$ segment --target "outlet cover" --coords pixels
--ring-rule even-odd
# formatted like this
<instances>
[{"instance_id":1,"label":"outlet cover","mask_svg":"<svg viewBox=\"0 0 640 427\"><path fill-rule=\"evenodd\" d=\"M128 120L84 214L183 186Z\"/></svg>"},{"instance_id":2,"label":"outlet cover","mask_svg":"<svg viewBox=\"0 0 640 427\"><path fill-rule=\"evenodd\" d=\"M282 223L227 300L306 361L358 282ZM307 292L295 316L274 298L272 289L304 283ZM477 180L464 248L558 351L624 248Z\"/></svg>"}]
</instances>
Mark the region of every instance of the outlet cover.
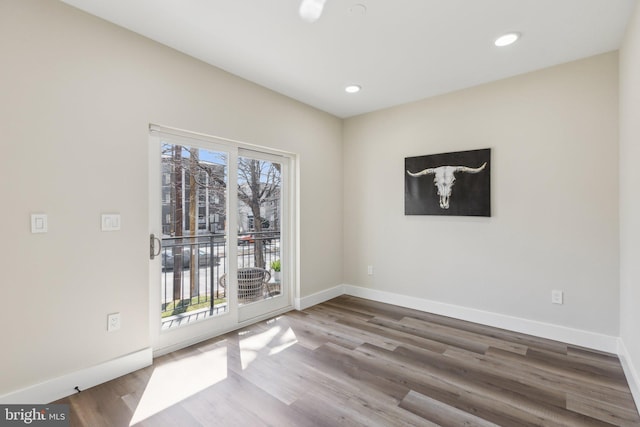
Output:
<instances>
[{"instance_id":1,"label":"outlet cover","mask_svg":"<svg viewBox=\"0 0 640 427\"><path fill-rule=\"evenodd\" d=\"M48 219L47 214L31 214L31 233L46 233L48 230Z\"/></svg>"}]
</instances>

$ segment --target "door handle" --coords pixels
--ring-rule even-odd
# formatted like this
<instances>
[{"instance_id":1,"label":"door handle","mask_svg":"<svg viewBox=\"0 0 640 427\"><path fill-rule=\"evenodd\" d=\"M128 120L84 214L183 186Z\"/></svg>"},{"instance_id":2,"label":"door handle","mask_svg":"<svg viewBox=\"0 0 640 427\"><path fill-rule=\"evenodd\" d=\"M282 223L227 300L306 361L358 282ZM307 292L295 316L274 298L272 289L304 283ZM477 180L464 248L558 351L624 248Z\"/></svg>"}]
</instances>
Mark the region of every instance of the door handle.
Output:
<instances>
[{"instance_id":1,"label":"door handle","mask_svg":"<svg viewBox=\"0 0 640 427\"><path fill-rule=\"evenodd\" d=\"M160 255L162 248L162 244L161 240L152 233L150 236L150 259L152 260L156 257ZM155 244L156 240L158 244L158 250L156 254L155 252Z\"/></svg>"}]
</instances>

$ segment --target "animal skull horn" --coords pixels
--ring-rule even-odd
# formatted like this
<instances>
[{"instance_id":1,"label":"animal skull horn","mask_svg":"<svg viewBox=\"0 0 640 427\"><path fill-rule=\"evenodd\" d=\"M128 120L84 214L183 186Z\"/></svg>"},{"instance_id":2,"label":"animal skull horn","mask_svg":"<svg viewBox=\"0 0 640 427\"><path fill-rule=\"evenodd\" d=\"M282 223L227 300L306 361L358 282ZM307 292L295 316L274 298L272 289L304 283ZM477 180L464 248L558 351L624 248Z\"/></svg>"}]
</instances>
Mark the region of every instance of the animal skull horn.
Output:
<instances>
[{"instance_id":1,"label":"animal skull horn","mask_svg":"<svg viewBox=\"0 0 640 427\"><path fill-rule=\"evenodd\" d=\"M424 175L430 174L434 174L435 172L435 168L429 168L427 169L423 169L425 170L415 173L413 173L409 171L407 171L408 174L413 177L418 177Z\"/></svg>"},{"instance_id":2,"label":"animal skull horn","mask_svg":"<svg viewBox=\"0 0 640 427\"><path fill-rule=\"evenodd\" d=\"M483 165L477 168L471 168L464 166L457 166L455 172L475 173L477 173L485 169L487 163L485 162Z\"/></svg>"},{"instance_id":3,"label":"animal skull horn","mask_svg":"<svg viewBox=\"0 0 640 427\"><path fill-rule=\"evenodd\" d=\"M485 169L487 164L486 162L478 168L472 168L465 166L441 166L434 168L428 168L419 172L413 173L407 170L408 175L414 177L418 177L423 175L434 174L434 185L437 187L440 198L439 204L441 209L449 209L449 200L451 196L452 188L456 179L454 174L457 172L473 173L474 174L480 172Z\"/></svg>"}]
</instances>

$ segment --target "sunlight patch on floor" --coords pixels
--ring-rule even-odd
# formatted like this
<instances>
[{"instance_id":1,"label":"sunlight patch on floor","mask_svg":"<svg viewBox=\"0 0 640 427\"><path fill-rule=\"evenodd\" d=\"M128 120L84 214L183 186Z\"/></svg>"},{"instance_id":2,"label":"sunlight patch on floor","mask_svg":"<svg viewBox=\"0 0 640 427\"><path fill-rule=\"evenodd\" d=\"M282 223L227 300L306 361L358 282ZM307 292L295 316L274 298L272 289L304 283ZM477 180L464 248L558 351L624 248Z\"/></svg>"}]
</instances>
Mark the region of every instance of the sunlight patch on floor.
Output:
<instances>
[{"instance_id":1,"label":"sunlight patch on floor","mask_svg":"<svg viewBox=\"0 0 640 427\"><path fill-rule=\"evenodd\" d=\"M129 426L131 426L152 416L209 387L227 378L227 350L226 345L222 345L218 348L212 349L202 353L166 362L155 368L134 413Z\"/></svg>"},{"instance_id":2,"label":"sunlight patch on floor","mask_svg":"<svg viewBox=\"0 0 640 427\"><path fill-rule=\"evenodd\" d=\"M297 342L295 334L289 326L285 329L278 325L272 325L270 328L260 333L248 335L240 339L240 349L242 369L247 369L261 354L269 356L279 353Z\"/></svg>"},{"instance_id":3,"label":"sunlight patch on floor","mask_svg":"<svg viewBox=\"0 0 640 427\"><path fill-rule=\"evenodd\" d=\"M279 342L277 346L271 348L269 355L274 355L282 351L298 342L295 334L293 330L289 327L282 335L279 340Z\"/></svg>"}]
</instances>

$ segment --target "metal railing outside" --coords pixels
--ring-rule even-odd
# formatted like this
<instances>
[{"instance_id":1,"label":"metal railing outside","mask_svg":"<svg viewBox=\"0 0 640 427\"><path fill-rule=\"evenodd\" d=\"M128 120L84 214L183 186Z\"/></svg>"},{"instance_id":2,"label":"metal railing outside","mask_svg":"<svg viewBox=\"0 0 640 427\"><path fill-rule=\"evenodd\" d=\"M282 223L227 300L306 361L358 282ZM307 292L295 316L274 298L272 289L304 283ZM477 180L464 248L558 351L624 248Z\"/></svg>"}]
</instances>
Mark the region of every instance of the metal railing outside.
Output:
<instances>
[{"instance_id":1,"label":"metal railing outside","mask_svg":"<svg viewBox=\"0 0 640 427\"><path fill-rule=\"evenodd\" d=\"M166 237L162 238L161 262L162 266L161 289L162 319L197 310L209 310L212 315L227 311L227 296L225 288L219 287L219 278L227 273L227 243L225 234L209 234L196 236ZM280 232L267 231L256 233L242 233L238 235L238 267L260 267L269 270L272 262L280 258Z\"/></svg>"}]
</instances>

